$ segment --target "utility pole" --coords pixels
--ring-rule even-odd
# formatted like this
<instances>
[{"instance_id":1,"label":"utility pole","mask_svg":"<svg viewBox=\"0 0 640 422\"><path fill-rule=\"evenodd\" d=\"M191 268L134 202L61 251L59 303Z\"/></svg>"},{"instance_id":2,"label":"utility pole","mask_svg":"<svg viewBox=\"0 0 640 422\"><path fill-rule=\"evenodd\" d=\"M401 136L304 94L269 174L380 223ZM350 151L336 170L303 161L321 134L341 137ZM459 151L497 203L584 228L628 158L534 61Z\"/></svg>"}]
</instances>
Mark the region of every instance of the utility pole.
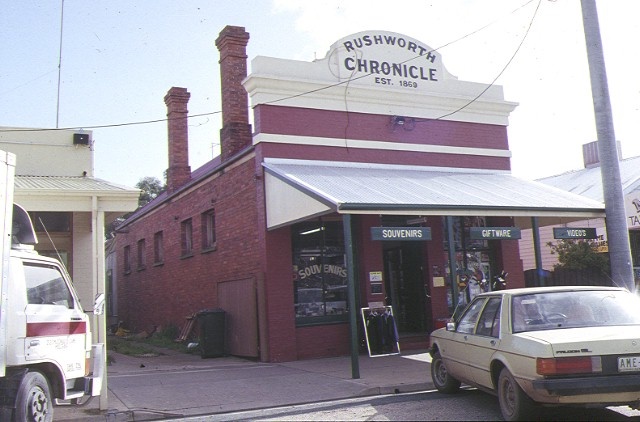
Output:
<instances>
[{"instance_id":1,"label":"utility pole","mask_svg":"<svg viewBox=\"0 0 640 422\"><path fill-rule=\"evenodd\" d=\"M60 38L59 43L59 53L58 74L57 95L56 118L56 130L59 126L59 120L60 100L61 78L62 53L63 41L63 33L64 11L64 0L61 0Z\"/></svg>"},{"instance_id":2,"label":"utility pole","mask_svg":"<svg viewBox=\"0 0 640 422\"><path fill-rule=\"evenodd\" d=\"M635 293L635 287L628 229L626 220L624 198L620 174L616 139L615 135L601 38L595 0L581 0L582 12L594 108L601 173L605 207L607 238L612 280L616 286L625 287Z\"/></svg>"}]
</instances>

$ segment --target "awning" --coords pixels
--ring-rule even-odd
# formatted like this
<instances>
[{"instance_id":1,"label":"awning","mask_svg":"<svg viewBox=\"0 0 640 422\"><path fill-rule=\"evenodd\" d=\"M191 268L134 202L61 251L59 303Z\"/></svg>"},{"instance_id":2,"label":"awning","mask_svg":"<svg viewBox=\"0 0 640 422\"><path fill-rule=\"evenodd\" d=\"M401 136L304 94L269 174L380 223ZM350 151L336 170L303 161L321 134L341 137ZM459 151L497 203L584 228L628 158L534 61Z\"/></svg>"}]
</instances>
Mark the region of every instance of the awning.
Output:
<instances>
[{"instance_id":1,"label":"awning","mask_svg":"<svg viewBox=\"0 0 640 422\"><path fill-rule=\"evenodd\" d=\"M140 190L116 184L92 177L54 176L37 176L15 175L15 190L14 201L29 211L70 212L92 212L97 205L97 210L105 212L107 221L137 209Z\"/></svg>"},{"instance_id":2,"label":"awning","mask_svg":"<svg viewBox=\"0 0 640 422\"><path fill-rule=\"evenodd\" d=\"M265 159L264 165L266 172L265 182L266 190L267 228L272 229L317 216L333 213L346 214L488 216L524 217L518 219L520 228L530 227L530 216L550 219L540 225L559 222L558 218L568 221L601 217L605 216L604 204L600 202L537 182L519 179L506 172L464 169L305 160Z\"/></svg>"}]
</instances>

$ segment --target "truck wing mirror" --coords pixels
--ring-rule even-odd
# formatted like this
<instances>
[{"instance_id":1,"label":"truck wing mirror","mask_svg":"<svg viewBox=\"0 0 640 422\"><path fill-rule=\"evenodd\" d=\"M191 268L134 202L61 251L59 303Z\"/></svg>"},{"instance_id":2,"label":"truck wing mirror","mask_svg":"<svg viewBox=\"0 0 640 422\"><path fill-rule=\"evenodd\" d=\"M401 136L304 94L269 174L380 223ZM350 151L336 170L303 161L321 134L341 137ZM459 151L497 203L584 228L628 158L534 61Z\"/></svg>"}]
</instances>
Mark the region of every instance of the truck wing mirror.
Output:
<instances>
[{"instance_id":1,"label":"truck wing mirror","mask_svg":"<svg viewBox=\"0 0 640 422\"><path fill-rule=\"evenodd\" d=\"M96 315L100 315L104 314L105 304L105 297L104 293L99 293L95 298L93 308L93 314Z\"/></svg>"}]
</instances>

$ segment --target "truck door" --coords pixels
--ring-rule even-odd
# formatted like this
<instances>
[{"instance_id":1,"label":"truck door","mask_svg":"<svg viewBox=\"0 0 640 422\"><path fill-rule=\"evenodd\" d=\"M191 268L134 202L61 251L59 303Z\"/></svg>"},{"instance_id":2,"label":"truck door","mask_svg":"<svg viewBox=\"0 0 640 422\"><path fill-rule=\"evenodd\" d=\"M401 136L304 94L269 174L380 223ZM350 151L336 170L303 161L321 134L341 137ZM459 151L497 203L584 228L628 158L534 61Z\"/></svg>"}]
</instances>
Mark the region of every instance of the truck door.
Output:
<instances>
[{"instance_id":1,"label":"truck door","mask_svg":"<svg viewBox=\"0 0 640 422\"><path fill-rule=\"evenodd\" d=\"M27 305L25 311L26 320L25 359L55 361L66 374L66 378L83 377L85 370L85 356L87 325L87 317L73 293L67 281L59 267L45 262L23 261L27 298Z\"/></svg>"}]
</instances>

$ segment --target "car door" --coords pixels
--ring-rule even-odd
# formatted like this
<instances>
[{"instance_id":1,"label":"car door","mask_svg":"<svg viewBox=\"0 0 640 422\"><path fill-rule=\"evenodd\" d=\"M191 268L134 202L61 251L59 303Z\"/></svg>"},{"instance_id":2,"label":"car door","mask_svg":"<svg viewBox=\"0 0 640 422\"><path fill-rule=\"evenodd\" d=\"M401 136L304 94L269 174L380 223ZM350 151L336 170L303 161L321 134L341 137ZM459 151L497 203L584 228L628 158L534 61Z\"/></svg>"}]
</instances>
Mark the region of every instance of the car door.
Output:
<instances>
[{"instance_id":1,"label":"car door","mask_svg":"<svg viewBox=\"0 0 640 422\"><path fill-rule=\"evenodd\" d=\"M484 297L480 298L475 298L466 309L459 320L456 325L455 331L450 332L450 343L444 350L442 354L448 371L462 381L473 382L472 371L469 365L473 365L475 360L473 355L469 349L469 340L474 334L477 322L486 303L487 299Z\"/></svg>"},{"instance_id":2,"label":"car door","mask_svg":"<svg viewBox=\"0 0 640 422\"><path fill-rule=\"evenodd\" d=\"M467 348L469 355L468 366L468 370L474 383L489 388L493 387L490 370L490 365L492 358L500 343L499 332L500 334L500 321L501 297L491 297L484 306L476 324L476 329L474 333L467 335L466 340Z\"/></svg>"},{"instance_id":3,"label":"car door","mask_svg":"<svg viewBox=\"0 0 640 422\"><path fill-rule=\"evenodd\" d=\"M27 297L27 304L25 310L26 322L25 359L55 361L65 372L68 378L80 377L84 375L85 364L84 360L88 319L77 300L60 268L48 262L24 261L23 268Z\"/></svg>"}]
</instances>

